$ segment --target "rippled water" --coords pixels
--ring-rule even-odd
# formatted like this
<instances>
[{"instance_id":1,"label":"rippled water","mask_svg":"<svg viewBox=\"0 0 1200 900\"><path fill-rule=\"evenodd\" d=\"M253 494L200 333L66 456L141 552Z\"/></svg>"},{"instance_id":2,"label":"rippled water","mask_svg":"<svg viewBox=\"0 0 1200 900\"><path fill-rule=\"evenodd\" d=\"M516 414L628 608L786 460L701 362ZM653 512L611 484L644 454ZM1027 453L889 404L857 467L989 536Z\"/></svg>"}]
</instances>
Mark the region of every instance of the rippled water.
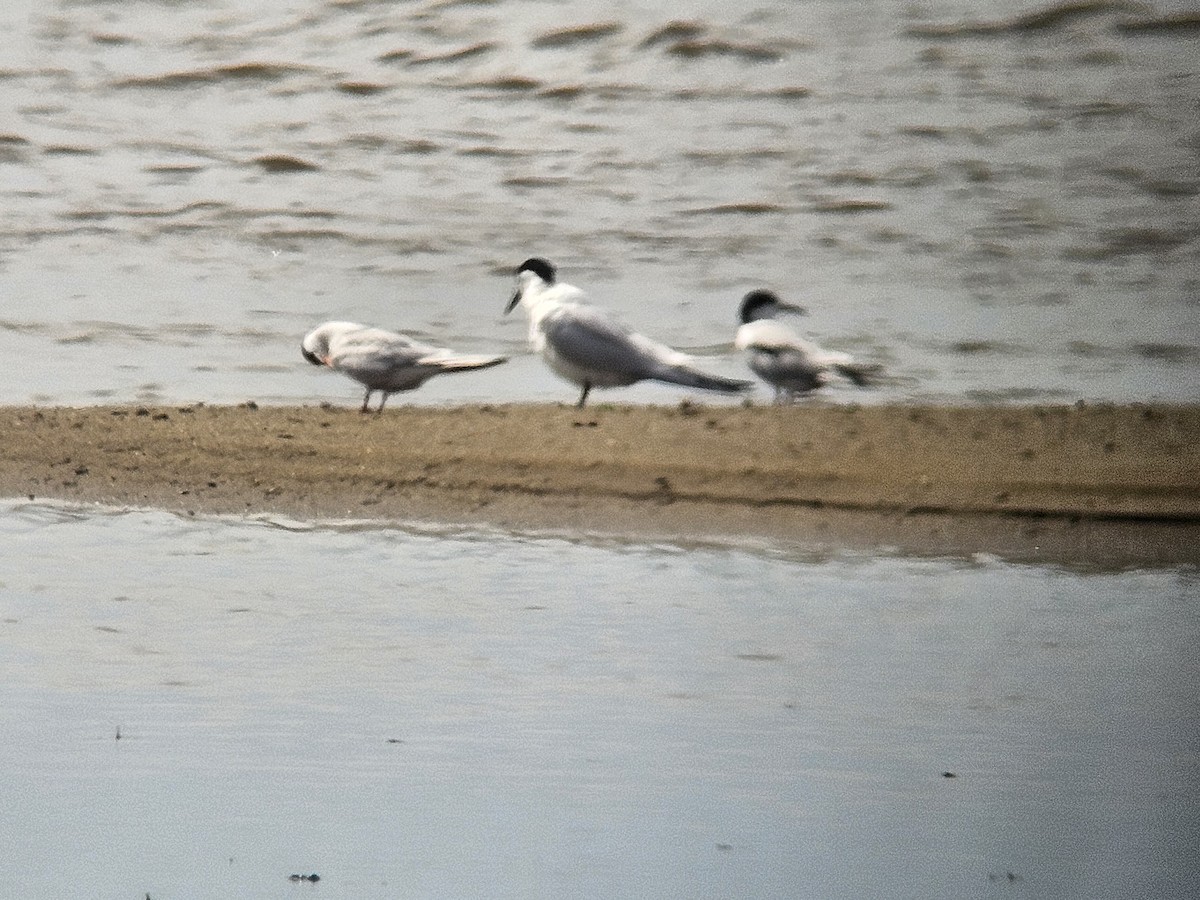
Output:
<instances>
[{"instance_id":1,"label":"rippled water","mask_svg":"<svg viewBox=\"0 0 1200 900\"><path fill-rule=\"evenodd\" d=\"M735 303L748 288L770 285L813 311L802 323L815 338L884 364L894 379L866 399L1194 399L1200 391L1198 312L1195 18L1172 18L1185 4L1071 3L1046 16L1026 2L728 2L642 3L314 0L307 2L11 0L0 11L5 38L0 64L0 351L11 361L0 402L355 400L355 386L305 367L297 340L315 321L334 316L405 329L463 349L524 353L524 323L500 317L513 265L537 252L633 324L704 356L717 372L745 372L730 348ZM506 368L432 383L415 401L571 399L573 393L524 354ZM637 387L619 395L633 402L677 397L673 388Z\"/></svg>"},{"instance_id":2,"label":"rippled water","mask_svg":"<svg viewBox=\"0 0 1200 900\"><path fill-rule=\"evenodd\" d=\"M1191 567L1123 571L1016 565L992 558L928 559L831 553L784 545L649 545L462 529L429 530L200 518L7 501L0 509L0 885L13 898L260 897L315 891L326 897L939 897L1190 898L1200 802L1196 573ZM288 876L315 874L320 884L292 884Z\"/></svg>"}]
</instances>

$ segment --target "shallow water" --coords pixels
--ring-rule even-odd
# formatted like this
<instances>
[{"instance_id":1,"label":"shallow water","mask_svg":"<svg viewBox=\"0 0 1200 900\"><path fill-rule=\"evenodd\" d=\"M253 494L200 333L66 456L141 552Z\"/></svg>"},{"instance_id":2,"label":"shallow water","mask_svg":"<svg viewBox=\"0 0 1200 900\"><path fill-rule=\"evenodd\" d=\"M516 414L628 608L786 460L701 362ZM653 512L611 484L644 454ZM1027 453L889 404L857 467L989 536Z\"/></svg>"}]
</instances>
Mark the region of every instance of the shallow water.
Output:
<instances>
[{"instance_id":1,"label":"shallow water","mask_svg":"<svg viewBox=\"0 0 1200 900\"><path fill-rule=\"evenodd\" d=\"M1195 27L1168 19L1187 4L1068 4L1076 12L1031 19L1027 2L741 2L627 3L301 0L289 3L11 0L0 9L0 201L0 352L11 361L0 402L356 402L356 387L302 363L297 342L313 323L335 316L395 327L469 351L497 349L519 355L508 367L432 382L414 402L572 399L574 393L524 353L524 323L500 316L515 263L542 254L632 324L699 355L719 374L746 372L731 350L735 303L748 288L768 286L812 309L801 325L815 338L884 365L892 380L868 395L836 387L834 400L1194 400L1200 393L1198 214ZM631 402L671 400L679 391L643 385L612 396Z\"/></svg>"},{"instance_id":2,"label":"shallow water","mask_svg":"<svg viewBox=\"0 0 1200 900\"><path fill-rule=\"evenodd\" d=\"M152 896L529 897L1191 896L1200 796L1196 576L1193 568L1119 571L1011 564L994 558L935 559L822 552L781 544L652 545L471 529L428 529L185 517L10 501L0 506L0 644L0 885L23 898ZM290 874L320 874L318 885L289 883Z\"/></svg>"}]
</instances>

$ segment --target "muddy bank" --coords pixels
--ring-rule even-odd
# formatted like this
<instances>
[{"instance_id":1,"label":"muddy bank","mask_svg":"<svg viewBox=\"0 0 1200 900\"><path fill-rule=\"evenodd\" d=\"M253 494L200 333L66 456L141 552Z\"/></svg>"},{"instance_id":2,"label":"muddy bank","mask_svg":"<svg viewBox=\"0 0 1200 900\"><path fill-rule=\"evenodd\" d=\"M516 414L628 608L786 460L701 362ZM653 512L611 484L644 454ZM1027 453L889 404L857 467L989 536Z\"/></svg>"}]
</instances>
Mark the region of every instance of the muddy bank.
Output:
<instances>
[{"instance_id":1,"label":"muddy bank","mask_svg":"<svg viewBox=\"0 0 1200 900\"><path fill-rule=\"evenodd\" d=\"M1095 555L1143 544L1150 556L1190 557L1200 526L1200 407L1112 406L989 408L840 407L744 408L599 406L582 411L554 404L388 409L381 417L335 407L261 407L243 406L36 408L0 408L0 494L159 507L187 512L276 512L295 516L450 521L647 534L695 535L738 534L907 544L932 541L1004 552L1061 545Z\"/></svg>"}]
</instances>

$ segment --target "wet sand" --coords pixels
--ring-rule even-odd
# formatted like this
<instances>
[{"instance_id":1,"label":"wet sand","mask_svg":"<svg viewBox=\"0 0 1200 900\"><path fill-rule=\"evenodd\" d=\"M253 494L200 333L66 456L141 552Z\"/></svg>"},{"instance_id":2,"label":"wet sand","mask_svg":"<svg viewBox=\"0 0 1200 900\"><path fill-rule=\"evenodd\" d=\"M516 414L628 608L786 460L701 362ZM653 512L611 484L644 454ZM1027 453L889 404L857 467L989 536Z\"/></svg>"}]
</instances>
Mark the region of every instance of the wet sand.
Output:
<instances>
[{"instance_id":1,"label":"wet sand","mask_svg":"<svg viewBox=\"0 0 1200 900\"><path fill-rule=\"evenodd\" d=\"M1200 560L1200 406L925 407L887 406L708 407L686 403L674 407L509 405L389 409L379 416L341 407L260 407L242 406L0 408L0 494L206 513L272 513L304 518L486 523L508 527L701 539L715 536L784 537L813 543L897 548L934 552L984 551L1013 556L1140 562Z\"/></svg>"}]
</instances>

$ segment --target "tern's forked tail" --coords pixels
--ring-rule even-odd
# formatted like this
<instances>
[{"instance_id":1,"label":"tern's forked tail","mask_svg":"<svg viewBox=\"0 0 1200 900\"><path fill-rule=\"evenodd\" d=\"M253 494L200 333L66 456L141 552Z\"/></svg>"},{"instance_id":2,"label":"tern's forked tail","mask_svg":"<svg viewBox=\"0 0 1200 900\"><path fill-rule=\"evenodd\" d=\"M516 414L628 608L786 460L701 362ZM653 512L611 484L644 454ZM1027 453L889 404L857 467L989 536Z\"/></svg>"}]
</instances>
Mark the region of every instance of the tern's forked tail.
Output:
<instances>
[{"instance_id":1,"label":"tern's forked tail","mask_svg":"<svg viewBox=\"0 0 1200 900\"><path fill-rule=\"evenodd\" d=\"M836 371L859 387L869 387L877 384L882 372L882 367L876 364L845 363L833 365Z\"/></svg>"},{"instance_id":2,"label":"tern's forked tail","mask_svg":"<svg viewBox=\"0 0 1200 900\"><path fill-rule=\"evenodd\" d=\"M651 376L656 380L679 385L713 391L728 393L736 393L748 390L753 386L753 382L749 381L710 375L688 368L678 367L664 370Z\"/></svg>"},{"instance_id":3,"label":"tern's forked tail","mask_svg":"<svg viewBox=\"0 0 1200 900\"><path fill-rule=\"evenodd\" d=\"M506 362L508 357L502 356L481 356L451 356L435 358L427 361L437 365L441 369L448 372L474 370L488 368Z\"/></svg>"}]
</instances>

